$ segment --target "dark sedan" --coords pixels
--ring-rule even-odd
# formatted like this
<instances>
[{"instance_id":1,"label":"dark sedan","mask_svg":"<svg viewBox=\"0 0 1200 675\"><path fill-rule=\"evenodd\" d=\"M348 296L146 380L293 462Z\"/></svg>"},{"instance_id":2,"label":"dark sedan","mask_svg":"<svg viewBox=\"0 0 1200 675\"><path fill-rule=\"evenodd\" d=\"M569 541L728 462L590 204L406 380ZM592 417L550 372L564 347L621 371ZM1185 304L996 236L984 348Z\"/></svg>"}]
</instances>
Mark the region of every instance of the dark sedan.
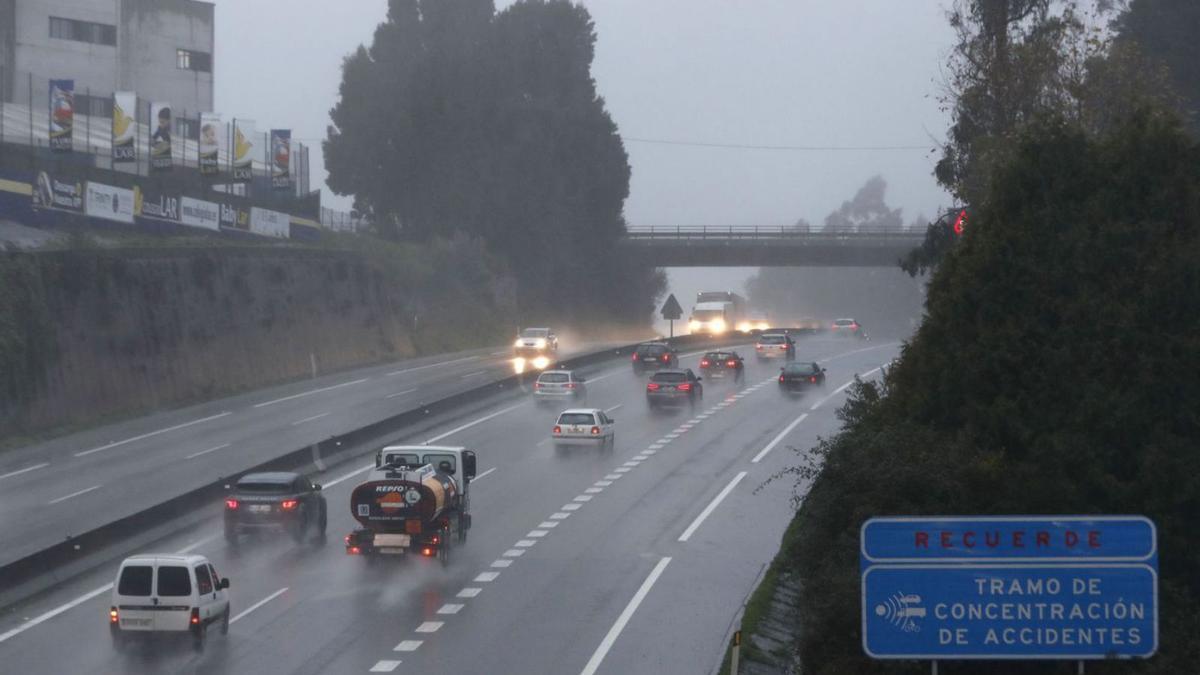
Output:
<instances>
[{"instance_id":1,"label":"dark sedan","mask_svg":"<svg viewBox=\"0 0 1200 675\"><path fill-rule=\"evenodd\" d=\"M703 355L700 362L700 368L705 377L713 379L731 378L738 382L742 380L744 373L744 360L736 351L713 351Z\"/></svg>"},{"instance_id":2,"label":"dark sedan","mask_svg":"<svg viewBox=\"0 0 1200 675\"><path fill-rule=\"evenodd\" d=\"M649 407L653 409L662 406L681 405L685 404L693 406L702 398L703 392L701 383L701 378L696 376L691 369L683 370L663 370L653 374L646 386L646 396Z\"/></svg>"},{"instance_id":3,"label":"dark sedan","mask_svg":"<svg viewBox=\"0 0 1200 675\"><path fill-rule=\"evenodd\" d=\"M778 381L780 390L786 393L801 393L811 388L824 387L826 380L825 370L816 363L793 363L782 368Z\"/></svg>"},{"instance_id":4,"label":"dark sedan","mask_svg":"<svg viewBox=\"0 0 1200 675\"><path fill-rule=\"evenodd\" d=\"M286 531L299 543L310 531L319 539L325 536L327 517L326 501L321 492L321 485L312 483L306 476L291 472L266 472L248 474L239 479L225 500L224 519L225 538L230 544L237 545L240 535L264 531Z\"/></svg>"}]
</instances>

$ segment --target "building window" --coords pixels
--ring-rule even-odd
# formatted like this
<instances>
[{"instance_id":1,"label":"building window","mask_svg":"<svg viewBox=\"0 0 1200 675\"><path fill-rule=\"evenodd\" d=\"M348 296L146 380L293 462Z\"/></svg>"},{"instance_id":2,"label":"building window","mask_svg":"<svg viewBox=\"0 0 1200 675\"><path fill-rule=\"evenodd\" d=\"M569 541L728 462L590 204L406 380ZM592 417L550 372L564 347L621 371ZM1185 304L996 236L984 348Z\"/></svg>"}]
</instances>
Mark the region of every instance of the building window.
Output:
<instances>
[{"instance_id":1,"label":"building window","mask_svg":"<svg viewBox=\"0 0 1200 675\"><path fill-rule=\"evenodd\" d=\"M117 42L115 26L111 25L52 16L49 18L50 24L50 38L69 40L111 46L115 46Z\"/></svg>"},{"instance_id":2,"label":"building window","mask_svg":"<svg viewBox=\"0 0 1200 675\"><path fill-rule=\"evenodd\" d=\"M212 61L210 53L183 49L177 49L177 69L190 70L200 72L212 72Z\"/></svg>"},{"instance_id":3,"label":"building window","mask_svg":"<svg viewBox=\"0 0 1200 675\"><path fill-rule=\"evenodd\" d=\"M75 93L75 109L77 113L85 115L112 118L112 100L111 96L90 96L86 94Z\"/></svg>"}]
</instances>

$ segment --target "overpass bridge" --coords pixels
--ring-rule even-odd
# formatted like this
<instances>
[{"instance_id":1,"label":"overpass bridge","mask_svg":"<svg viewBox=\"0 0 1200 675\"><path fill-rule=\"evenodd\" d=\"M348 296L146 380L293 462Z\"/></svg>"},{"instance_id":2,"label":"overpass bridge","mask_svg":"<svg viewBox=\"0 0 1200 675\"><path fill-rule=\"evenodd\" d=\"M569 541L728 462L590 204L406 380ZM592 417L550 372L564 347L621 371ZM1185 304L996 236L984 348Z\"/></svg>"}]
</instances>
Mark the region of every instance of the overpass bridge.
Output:
<instances>
[{"instance_id":1,"label":"overpass bridge","mask_svg":"<svg viewBox=\"0 0 1200 675\"><path fill-rule=\"evenodd\" d=\"M820 266L871 267L892 267L911 250L921 245L925 232L894 229L880 229L836 232L823 230L805 231L785 226L643 226L629 228L620 245L627 254L649 264L660 267Z\"/></svg>"}]
</instances>

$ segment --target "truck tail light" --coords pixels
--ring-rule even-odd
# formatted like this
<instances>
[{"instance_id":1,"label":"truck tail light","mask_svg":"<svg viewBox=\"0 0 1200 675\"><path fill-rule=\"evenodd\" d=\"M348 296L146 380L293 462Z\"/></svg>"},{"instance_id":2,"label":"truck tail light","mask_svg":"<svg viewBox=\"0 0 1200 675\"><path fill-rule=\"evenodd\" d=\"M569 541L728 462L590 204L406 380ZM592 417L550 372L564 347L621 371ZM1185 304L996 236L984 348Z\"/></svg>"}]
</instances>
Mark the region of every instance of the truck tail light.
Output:
<instances>
[{"instance_id":1,"label":"truck tail light","mask_svg":"<svg viewBox=\"0 0 1200 675\"><path fill-rule=\"evenodd\" d=\"M597 426L593 426L591 429L590 433L593 435L599 435L601 429Z\"/></svg>"},{"instance_id":2,"label":"truck tail light","mask_svg":"<svg viewBox=\"0 0 1200 675\"><path fill-rule=\"evenodd\" d=\"M115 624L119 623L119 613L117 607L112 606L109 613L110 623Z\"/></svg>"},{"instance_id":3,"label":"truck tail light","mask_svg":"<svg viewBox=\"0 0 1200 675\"><path fill-rule=\"evenodd\" d=\"M200 620L199 609L195 607L191 609L190 624L193 626L197 626L200 624Z\"/></svg>"},{"instance_id":4,"label":"truck tail light","mask_svg":"<svg viewBox=\"0 0 1200 675\"><path fill-rule=\"evenodd\" d=\"M561 426L557 425L553 427L553 434L557 435L562 433Z\"/></svg>"},{"instance_id":5,"label":"truck tail light","mask_svg":"<svg viewBox=\"0 0 1200 675\"><path fill-rule=\"evenodd\" d=\"M283 510L288 511L294 510L299 504L298 500L290 499L286 500L283 500L280 505Z\"/></svg>"},{"instance_id":6,"label":"truck tail light","mask_svg":"<svg viewBox=\"0 0 1200 675\"><path fill-rule=\"evenodd\" d=\"M231 510L237 510L239 506L239 503L237 499L230 498L225 500L225 505L226 509Z\"/></svg>"}]
</instances>

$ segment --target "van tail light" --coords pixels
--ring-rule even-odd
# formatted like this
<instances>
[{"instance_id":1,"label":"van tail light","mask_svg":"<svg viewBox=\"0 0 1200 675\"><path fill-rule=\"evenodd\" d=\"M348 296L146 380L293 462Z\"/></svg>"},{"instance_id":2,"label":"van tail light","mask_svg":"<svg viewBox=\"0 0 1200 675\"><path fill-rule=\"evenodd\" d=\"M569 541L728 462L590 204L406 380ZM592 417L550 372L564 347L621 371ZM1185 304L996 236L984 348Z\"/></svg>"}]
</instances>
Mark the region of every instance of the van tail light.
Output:
<instances>
[{"instance_id":1,"label":"van tail light","mask_svg":"<svg viewBox=\"0 0 1200 675\"><path fill-rule=\"evenodd\" d=\"M647 384L647 391L657 391L661 386L657 383L651 382Z\"/></svg>"},{"instance_id":2,"label":"van tail light","mask_svg":"<svg viewBox=\"0 0 1200 675\"><path fill-rule=\"evenodd\" d=\"M702 367L709 367L711 363L707 360L701 360L700 365Z\"/></svg>"},{"instance_id":3,"label":"van tail light","mask_svg":"<svg viewBox=\"0 0 1200 675\"><path fill-rule=\"evenodd\" d=\"M593 426L591 429L590 433L593 435L599 435L601 429L597 426Z\"/></svg>"},{"instance_id":4,"label":"van tail light","mask_svg":"<svg viewBox=\"0 0 1200 675\"><path fill-rule=\"evenodd\" d=\"M237 510L239 506L238 500L230 498L225 500L226 509L231 510Z\"/></svg>"},{"instance_id":5,"label":"van tail light","mask_svg":"<svg viewBox=\"0 0 1200 675\"><path fill-rule=\"evenodd\" d=\"M561 426L557 425L553 427L553 434L557 435L562 433L562 431Z\"/></svg>"},{"instance_id":6,"label":"van tail light","mask_svg":"<svg viewBox=\"0 0 1200 675\"><path fill-rule=\"evenodd\" d=\"M119 614L118 610L116 606L112 606L109 613L110 623L113 624L119 624Z\"/></svg>"},{"instance_id":7,"label":"van tail light","mask_svg":"<svg viewBox=\"0 0 1200 675\"><path fill-rule=\"evenodd\" d=\"M691 391L692 387L693 386L689 383L678 384L677 389L680 391Z\"/></svg>"},{"instance_id":8,"label":"van tail light","mask_svg":"<svg viewBox=\"0 0 1200 675\"><path fill-rule=\"evenodd\" d=\"M200 618L199 609L195 607L191 609L190 624L197 627L200 623Z\"/></svg>"},{"instance_id":9,"label":"van tail light","mask_svg":"<svg viewBox=\"0 0 1200 675\"><path fill-rule=\"evenodd\" d=\"M288 511L294 510L298 505L300 501L292 499L288 499L282 501L280 505L283 510Z\"/></svg>"}]
</instances>

